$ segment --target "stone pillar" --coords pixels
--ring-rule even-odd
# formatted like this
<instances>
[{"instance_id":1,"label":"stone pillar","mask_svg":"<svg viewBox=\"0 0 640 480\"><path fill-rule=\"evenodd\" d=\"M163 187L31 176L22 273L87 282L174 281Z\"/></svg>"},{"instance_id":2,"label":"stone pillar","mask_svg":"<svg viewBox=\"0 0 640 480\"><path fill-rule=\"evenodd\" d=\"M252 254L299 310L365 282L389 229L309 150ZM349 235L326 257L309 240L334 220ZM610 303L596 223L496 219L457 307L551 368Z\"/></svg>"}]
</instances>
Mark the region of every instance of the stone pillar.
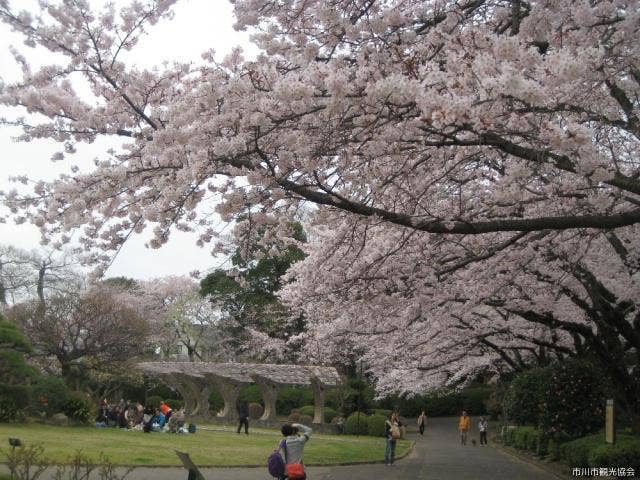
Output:
<instances>
[{"instance_id":1,"label":"stone pillar","mask_svg":"<svg viewBox=\"0 0 640 480\"><path fill-rule=\"evenodd\" d=\"M194 416L198 414L200 410L200 389L197 384L196 380L192 378L186 378L184 382L188 391L191 392L190 399L191 397L191 408L186 410L188 414Z\"/></svg>"},{"instance_id":2,"label":"stone pillar","mask_svg":"<svg viewBox=\"0 0 640 480\"><path fill-rule=\"evenodd\" d=\"M318 377L314 373L310 378L311 385L314 393L314 407L315 405L313 423L316 424L320 424L324 423L324 400L325 390L324 386Z\"/></svg>"},{"instance_id":3,"label":"stone pillar","mask_svg":"<svg viewBox=\"0 0 640 480\"><path fill-rule=\"evenodd\" d=\"M229 382L221 381L219 384L220 394L221 392L224 402L224 408L218 415L218 417L228 420L237 420L238 416L237 409L237 401L240 389L240 385Z\"/></svg>"},{"instance_id":4,"label":"stone pillar","mask_svg":"<svg viewBox=\"0 0 640 480\"><path fill-rule=\"evenodd\" d=\"M204 381L200 381L195 385L197 393L198 412L199 416L204 417L209 417L210 415L209 409L210 409L209 397L211 393L213 387L209 384Z\"/></svg>"},{"instance_id":5,"label":"stone pillar","mask_svg":"<svg viewBox=\"0 0 640 480\"><path fill-rule=\"evenodd\" d=\"M605 427L605 443L612 444L616 443L615 415L615 407L613 399L607 399L606 402Z\"/></svg>"},{"instance_id":6,"label":"stone pillar","mask_svg":"<svg viewBox=\"0 0 640 480\"><path fill-rule=\"evenodd\" d=\"M190 382L189 382L177 375L167 375L166 378L168 383L178 391L182 397L184 401L184 407L186 413L191 414L197 407L197 403L195 395L193 389L189 386Z\"/></svg>"},{"instance_id":7,"label":"stone pillar","mask_svg":"<svg viewBox=\"0 0 640 480\"><path fill-rule=\"evenodd\" d=\"M260 390L264 403L264 411L260 420L270 421L271 420L276 420L276 404L279 388L277 384L262 377L255 377L254 379Z\"/></svg>"}]
</instances>

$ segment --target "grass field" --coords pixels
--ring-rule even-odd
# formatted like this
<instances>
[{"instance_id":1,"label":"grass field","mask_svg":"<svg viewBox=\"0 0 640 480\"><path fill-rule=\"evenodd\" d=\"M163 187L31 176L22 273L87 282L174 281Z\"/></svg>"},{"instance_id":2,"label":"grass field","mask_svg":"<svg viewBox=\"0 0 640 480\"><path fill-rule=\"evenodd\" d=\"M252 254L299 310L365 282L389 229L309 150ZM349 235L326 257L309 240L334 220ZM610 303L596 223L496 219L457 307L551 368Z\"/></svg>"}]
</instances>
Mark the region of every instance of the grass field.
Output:
<instances>
[{"instance_id":1,"label":"grass field","mask_svg":"<svg viewBox=\"0 0 640 480\"><path fill-rule=\"evenodd\" d=\"M109 428L101 429L90 427L66 427L32 424L25 425L11 424L0 424L0 462L5 462L9 437L19 437L25 445L41 444L45 450L45 456L55 463L63 463L79 450L93 461L97 461L102 453L116 465L149 466L180 465L174 450L187 451L198 466L264 466L268 456L277 446L282 437L276 430L254 430L249 436L232 432L201 428L194 434L146 433ZM384 438L344 436L314 434L305 449L304 462L309 465L325 465L355 462L371 462L382 461L384 454ZM397 456L404 454L411 448L411 441L400 440L397 447Z\"/></svg>"}]
</instances>

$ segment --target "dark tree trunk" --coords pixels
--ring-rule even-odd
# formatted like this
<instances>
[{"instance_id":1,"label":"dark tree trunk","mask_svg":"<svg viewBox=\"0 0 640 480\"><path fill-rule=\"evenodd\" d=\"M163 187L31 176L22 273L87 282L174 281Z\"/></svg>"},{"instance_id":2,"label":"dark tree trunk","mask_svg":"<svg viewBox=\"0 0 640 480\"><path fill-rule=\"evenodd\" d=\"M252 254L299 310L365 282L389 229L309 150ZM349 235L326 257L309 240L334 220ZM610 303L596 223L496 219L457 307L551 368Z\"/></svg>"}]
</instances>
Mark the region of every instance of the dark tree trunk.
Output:
<instances>
[{"instance_id":1,"label":"dark tree trunk","mask_svg":"<svg viewBox=\"0 0 640 480\"><path fill-rule=\"evenodd\" d=\"M0 280L0 305L7 305L6 293L6 289L3 283Z\"/></svg>"}]
</instances>

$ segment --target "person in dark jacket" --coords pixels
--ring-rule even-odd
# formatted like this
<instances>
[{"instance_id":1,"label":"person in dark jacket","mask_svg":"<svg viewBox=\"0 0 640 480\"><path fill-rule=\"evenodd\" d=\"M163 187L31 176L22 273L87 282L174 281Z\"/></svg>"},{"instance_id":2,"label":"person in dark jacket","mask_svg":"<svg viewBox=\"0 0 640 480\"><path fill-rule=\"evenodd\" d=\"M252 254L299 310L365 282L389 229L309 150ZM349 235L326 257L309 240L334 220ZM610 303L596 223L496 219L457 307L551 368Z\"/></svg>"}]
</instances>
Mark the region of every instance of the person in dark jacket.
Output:
<instances>
[{"instance_id":1,"label":"person in dark jacket","mask_svg":"<svg viewBox=\"0 0 640 480\"><path fill-rule=\"evenodd\" d=\"M239 407L238 411L239 415L239 424L237 429L237 433L239 434L243 425L244 425L245 432L248 436L249 420L249 411L248 406L246 402L242 402Z\"/></svg>"},{"instance_id":2,"label":"person in dark jacket","mask_svg":"<svg viewBox=\"0 0 640 480\"><path fill-rule=\"evenodd\" d=\"M105 399L99 407L95 422L96 427L106 427L108 423L108 406Z\"/></svg>"}]
</instances>

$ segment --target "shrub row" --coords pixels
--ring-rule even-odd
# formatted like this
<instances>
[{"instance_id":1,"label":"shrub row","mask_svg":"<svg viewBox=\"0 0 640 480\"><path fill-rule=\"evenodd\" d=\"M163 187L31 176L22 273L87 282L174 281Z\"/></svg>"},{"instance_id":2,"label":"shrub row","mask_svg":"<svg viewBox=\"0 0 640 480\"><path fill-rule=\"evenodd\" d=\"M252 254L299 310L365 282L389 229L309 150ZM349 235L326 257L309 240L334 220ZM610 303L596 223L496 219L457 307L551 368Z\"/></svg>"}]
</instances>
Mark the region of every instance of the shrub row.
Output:
<instances>
[{"instance_id":1,"label":"shrub row","mask_svg":"<svg viewBox=\"0 0 640 480\"><path fill-rule=\"evenodd\" d=\"M541 456L546 455L549 448L549 443L548 439L541 430L534 427L527 426L523 427L508 427L504 432L502 439L505 444L521 450L529 451Z\"/></svg>"},{"instance_id":2,"label":"shrub row","mask_svg":"<svg viewBox=\"0 0 640 480\"><path fill-rule=\"evenodd\" d=\"M312 405L306 405L300 408L292 410L288 417L288 421L306 424L304 420L308 421L309 425L313 420L315 413L315 407ZM324 407L324 423L331 423L334 419L338 417L337 412L333 409L329 407Z\"/></svg>"},{"instance_id":3,"label":"shrub row","mask_svg":"<svg viewBox=\"0 0 640 480\"><path fill-rule=\"evenodd\" d=\"M83 423L91 421L95 413L95 407L87 395L83 393L69 390L61 379L51 376L39 377L33 385L0 385L0 421L10 421L20 419L27 415L32 415L50 417L57 413L63 413L72 420Z\"/></svg>"},{"instance_id":4,"label":"shrub row","mask_svg":"<svg viewBox=\"0 0 640 480\"><path fill-rule=\"evenodd\" d=\"M602 432L565 443L559 446L559 459L572 466L585 467L608 467L619 466L629 468L633 468L636 472L640 472L640 436L627 435L623 434L617 436L615 445L606 444Z\"/></svg>"}]
</instances>

